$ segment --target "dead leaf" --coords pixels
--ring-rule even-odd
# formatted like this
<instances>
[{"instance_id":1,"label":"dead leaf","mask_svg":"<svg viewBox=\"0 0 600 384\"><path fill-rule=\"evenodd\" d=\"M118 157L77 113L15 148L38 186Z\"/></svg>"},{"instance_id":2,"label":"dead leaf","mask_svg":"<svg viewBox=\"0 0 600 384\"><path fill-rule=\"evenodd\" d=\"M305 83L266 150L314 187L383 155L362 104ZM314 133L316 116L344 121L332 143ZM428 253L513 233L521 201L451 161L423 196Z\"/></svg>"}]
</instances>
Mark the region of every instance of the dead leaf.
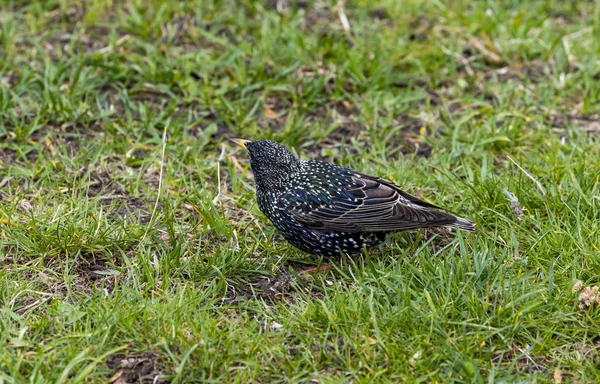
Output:
<instances>
[{"instance_id":1,"label":"dead leaf","mask_svg":"<svg viewBox=\"0 0 600 384\"><path fill-rule=\"evenodd\" d=\"M49 137L46 137L45 141L44 139L44 144L50 151L52 157L54 157L56 153L56 150Z\"/></svg>"},{"instance_id":2,"label":"dead leaf","mask_svg":"<svg viewBox=\"0 0 600 384\"><path fill-rule=\"evenodd\" d=\"M278 114L278 113L265 104L263 107L265 117L268 118L273 118L277 116Z\"/></svg>"},{"instance_id":3,"label":"dead leaf","mask_svg":"<svg viewBox=\"0 0 600 384\"><path fill-rule=\"evenodd\" d=\"M554 380L555 383L558 384L562 383L562 374L560 368L556 367L558 368L555 368L553 376Z\"/></svg>"},{"instance_id":4,"label":"dead leaf","mask_svg":"<svg viewBox=\"0 0 600 384\"><path fill-rule=\"evenodd\" d=\"M122 369L118 371L107 381L111 384L118 384L122 382L123 381L119 380L123 374L123 370Z\"/></svg>"},{"instance_id":5,"label":"dead leaf","mask_svg":"<svg viewBox=\"0 0 600 384\"><path fill-rule=\"evenodd\" d=\"M170 237L167 231L161 231L160 236L159 236L162 241L167 244L170 244Z\"/></svg>"}]
</instances>

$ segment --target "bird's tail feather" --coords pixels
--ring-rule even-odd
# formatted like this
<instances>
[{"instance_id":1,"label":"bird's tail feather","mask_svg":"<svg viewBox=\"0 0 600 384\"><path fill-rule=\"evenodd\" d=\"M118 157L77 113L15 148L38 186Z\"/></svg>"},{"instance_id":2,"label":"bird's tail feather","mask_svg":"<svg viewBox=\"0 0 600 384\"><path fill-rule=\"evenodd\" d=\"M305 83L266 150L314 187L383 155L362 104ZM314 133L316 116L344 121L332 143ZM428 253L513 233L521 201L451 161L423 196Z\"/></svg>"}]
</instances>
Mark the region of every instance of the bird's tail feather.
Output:
<instances>
[{"instance_id":1,"label":"bird's tail feather","mask_svg":"<svg viewBox=\"0 0 600 384\"><path fill-rule=\"evenodd\" d=\"M471 232L475 232L476 231L476 227L475 223L469 220L458 217L457 217L455 222L449 225L451 227Z\"/></svg>"}]
</instances>

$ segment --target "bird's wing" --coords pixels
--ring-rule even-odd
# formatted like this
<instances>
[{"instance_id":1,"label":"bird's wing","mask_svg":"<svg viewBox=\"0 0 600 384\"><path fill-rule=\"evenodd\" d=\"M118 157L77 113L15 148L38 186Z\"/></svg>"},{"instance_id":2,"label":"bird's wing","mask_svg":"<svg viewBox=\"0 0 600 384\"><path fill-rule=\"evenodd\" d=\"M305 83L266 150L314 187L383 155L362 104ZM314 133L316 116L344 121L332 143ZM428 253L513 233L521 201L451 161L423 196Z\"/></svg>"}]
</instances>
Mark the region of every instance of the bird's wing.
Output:
<instances>
[{"instance_id":1,"label":"bird's wing","mask_svg":"<svg viewBox=\"0 0 600 384\"><path fill-rule=\"evenodd\" d=\"M452 224L458 221L456 217L448 213L434 210L439 208L407 193L391 182L370 175L354 172L349 175L343 185L338 185L330 191L323 189L311 192L301 189L294 191L292 195L288 194L286 198L288 203L287 209L297 221L309 227L322 231L376 232L398 231L408 229Z\"/></svg>"}]
</instances>

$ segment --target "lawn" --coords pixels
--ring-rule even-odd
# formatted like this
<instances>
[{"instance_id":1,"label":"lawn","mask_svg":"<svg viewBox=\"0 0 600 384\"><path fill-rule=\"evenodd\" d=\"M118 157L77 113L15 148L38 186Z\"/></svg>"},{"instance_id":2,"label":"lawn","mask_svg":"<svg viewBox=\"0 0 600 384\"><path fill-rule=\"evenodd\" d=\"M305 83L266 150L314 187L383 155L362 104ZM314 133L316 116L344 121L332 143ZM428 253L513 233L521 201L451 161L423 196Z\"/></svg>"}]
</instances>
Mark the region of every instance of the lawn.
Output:
<instances>
[{"instance_id":1,"label":"lawn","mask_svg":"<svg viewBox=\"0 0 600 384\"><path fill-rule=\"evenodd\" d=\"M0 383L155 382L369 383L376 382L596 382L600 380L600 308L594 290L600 279L600 3L589 1L352 1L333 3L317 0L221 1L115 0L0 0ZM321 263L287 244L257 208L247 154L226 139L276 139L302 157L330 161L392 180L409 192L477 222L477 234L443 230L420 230L397 234L362 257L335 259L333 270L308 277L300 272Z\"/></svg>"}]
</instances>

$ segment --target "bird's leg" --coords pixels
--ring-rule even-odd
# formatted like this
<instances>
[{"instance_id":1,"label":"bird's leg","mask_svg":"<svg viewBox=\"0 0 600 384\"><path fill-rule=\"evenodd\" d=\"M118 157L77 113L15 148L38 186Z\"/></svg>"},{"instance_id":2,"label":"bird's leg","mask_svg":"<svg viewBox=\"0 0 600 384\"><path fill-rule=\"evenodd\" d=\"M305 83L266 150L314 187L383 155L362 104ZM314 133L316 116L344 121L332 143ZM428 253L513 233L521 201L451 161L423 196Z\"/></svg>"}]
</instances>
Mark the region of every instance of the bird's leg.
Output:
<instances>
[{"instance_id":1,"label":"bird's leg","mask_svg":"<svg viewBox=\"0 0 600 384\"><path fill-rule=\"evenodd\" d=\"M311 268L310 268L299 273L302 274L313 275L317 273L317 272L322 273L320 272L325 272L332 269L332 266L329 264L323 264L317 267Z\"/></svg>"}]
</instances>

